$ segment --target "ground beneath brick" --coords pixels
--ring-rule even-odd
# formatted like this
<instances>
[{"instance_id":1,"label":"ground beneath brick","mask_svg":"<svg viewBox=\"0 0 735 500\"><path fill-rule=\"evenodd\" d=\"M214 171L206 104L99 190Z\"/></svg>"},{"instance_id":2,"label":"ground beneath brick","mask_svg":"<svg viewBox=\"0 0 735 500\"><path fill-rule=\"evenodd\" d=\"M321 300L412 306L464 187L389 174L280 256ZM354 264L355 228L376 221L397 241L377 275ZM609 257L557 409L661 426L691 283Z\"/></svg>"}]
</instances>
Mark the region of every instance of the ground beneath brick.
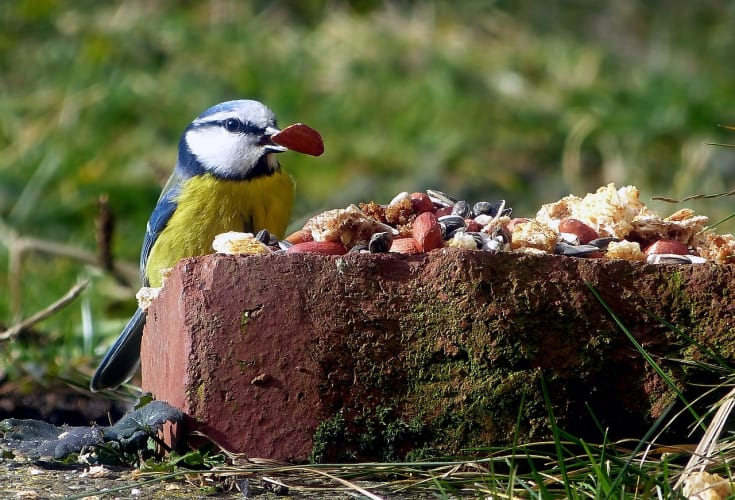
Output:
<instances>
[{"instance_id":1,"label":"ground beneath brick","mask_svg":"<svg viewBox=\"0 0 735 500\"><path fill-rule=\"evenodd\" d=\"M77 465L68 466L46 463L33 463L2 459L0 463L0 490L4 498L15 499L105 499L109 498L122 499L241 499L247 498L268 499L282 498L305 499L352 499L366 497L353 490L336 486L331 482L312 481L285 489L274 484L280 480L277 476L239 478L235 477L224 478L203 474L197 474L181 479L158 479L143 475L134 468L108 468L96 478L94 470L87 466ZM430 492L412 492L402 495L383 490L374 482L356 482L359 486L382 498L400 499L421 499L437 498Z\"/></svg>"},{"instance_id":2,"label":"ground beneath brick","mask_svg":"<svg viewBox=\"0 0 735 500\"><path fill-rule=\"evenodd\" d=\"M163 479L144 474L132 467L106 467L101 471L80 464L66 465L57 463L17 460L0 452L0 498L19 499L94 498L105 499L196 499L200 498L235 499L251 498L266 499L284 498L309 499L323 498L340 500L366 497L328 480L321 481L311 478L282 478L272 475L256 475L221 477L206 473ZM116 420L129 410L129 403L88 395L67 387L18 389L17 384L6 383L0 385L0 418L29 418L43 420L56 425L89 425L93 422L103 425ZM396 495L374 483L364 481L355 483L382 498L412 499L435 498L432 494L419 492L403 495ZM285 489L276 485L279 481L291 486Z\"/></svg>"}]
</instances>

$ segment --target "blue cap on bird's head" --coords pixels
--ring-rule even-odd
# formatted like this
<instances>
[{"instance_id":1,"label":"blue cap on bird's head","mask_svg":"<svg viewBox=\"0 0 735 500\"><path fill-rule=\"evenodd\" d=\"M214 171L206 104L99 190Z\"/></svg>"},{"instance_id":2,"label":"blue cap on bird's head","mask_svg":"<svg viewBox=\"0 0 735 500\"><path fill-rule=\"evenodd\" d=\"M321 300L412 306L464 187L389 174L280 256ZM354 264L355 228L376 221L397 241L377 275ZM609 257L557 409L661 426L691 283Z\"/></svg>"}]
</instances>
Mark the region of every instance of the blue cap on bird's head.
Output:
<instances>
[{"instance_id":1,"label":"blue cap on bird's head","mask_svg":"<svg viewBox=\"0 0 735 500\"><path fill-rule=\"evenodd\" d=\"M278 168L278 163L273 153L287 152L288 148L273 143L270 138L279 131L274 113L262 103L252 100L233 100L218 104L206 110L189 125L182 136L179 146L179 166L185 175L194 175L209 173L217 177L229 179L245 179L269 174Z\"/></svg>"}]
</instances>

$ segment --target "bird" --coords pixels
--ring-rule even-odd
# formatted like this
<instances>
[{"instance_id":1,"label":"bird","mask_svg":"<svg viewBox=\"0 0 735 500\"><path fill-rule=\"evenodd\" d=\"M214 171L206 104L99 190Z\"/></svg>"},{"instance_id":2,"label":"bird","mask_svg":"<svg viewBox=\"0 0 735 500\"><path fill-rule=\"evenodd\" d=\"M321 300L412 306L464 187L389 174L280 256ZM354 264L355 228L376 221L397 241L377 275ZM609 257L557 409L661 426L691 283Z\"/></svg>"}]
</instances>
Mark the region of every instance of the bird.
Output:
<instances>
[{"instance_id":1,"label":"bird","mask_svg":"<svg viewBox=\"0 0 735 500\"><path fill-rule=\"evenodd\" d=\"M140 257L141 282L144 287L161 287L162 281L161 272L171 268L182 258L212 253L211 244L217 234L233 231L254 233L264 229L281 239L286 230L294 201L295 185L292 177L281 168L276 155L290 149L274 142L273 138L280 133L274 113L260 101L241 99L219 103L206 110L190 123L181 136L178 147L178 159L171 175L164 187L148 221ZM138 368L143 328L146 320L146 311L138 308L100 363L90 382L92 392L115 388L129 380Z\"/></svg>"}]
</instances>

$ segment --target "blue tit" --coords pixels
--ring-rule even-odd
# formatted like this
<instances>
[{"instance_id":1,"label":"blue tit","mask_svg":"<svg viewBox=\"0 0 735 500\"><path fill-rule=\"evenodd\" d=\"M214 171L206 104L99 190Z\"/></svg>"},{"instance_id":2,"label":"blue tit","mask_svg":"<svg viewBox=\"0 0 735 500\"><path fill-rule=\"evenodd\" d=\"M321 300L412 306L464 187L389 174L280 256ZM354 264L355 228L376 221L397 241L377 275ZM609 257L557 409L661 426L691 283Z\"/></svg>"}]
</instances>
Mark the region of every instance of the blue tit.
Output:
<instances>
[{"instance_id":1,"label":"blue tit","mask_svg":"<svg viewBox=\"0 0 735 500\"><path fill-rule=\"evenodd\" d=\"M279 132L273 112L260 102L249 100L235 100L218 104L205 111L188 126L180 139L177 163L161 194L148 222L140 259L142 286L160 287L162 283L161 271L171 268L182 258L212 253L211 245L215 235L228 231L255 232L264 229L281 238L285 232L290 216L294 199L294 183L291 177L281 169L275 155L289 149L273 142L270 138ZM94 391L116 387L131 378L139 364L141 342L146 313L139 308L104 357L91 380L90 389Z\"/></svg>"}]
</instances>

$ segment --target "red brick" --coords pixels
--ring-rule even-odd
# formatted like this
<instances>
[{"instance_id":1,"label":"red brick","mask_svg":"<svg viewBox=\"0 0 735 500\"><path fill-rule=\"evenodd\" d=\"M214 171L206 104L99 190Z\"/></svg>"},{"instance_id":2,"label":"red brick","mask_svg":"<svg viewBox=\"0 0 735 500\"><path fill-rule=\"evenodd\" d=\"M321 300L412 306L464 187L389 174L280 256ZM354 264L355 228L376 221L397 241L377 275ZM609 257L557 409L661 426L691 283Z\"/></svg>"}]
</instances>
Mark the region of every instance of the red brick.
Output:
<instances>
[{"instance_id":1,"label":"red brick","mask_svg":"<svg viewBox=\"0 0 735 500\"><path fill-rule=\"evenodd\" d=\"M638 429L642 434L675 396L635 350L588 288L593 286L636 338L654 356L689 359L692 351L640 310L649 310L665 318L679 317L678 326L706 345L727 345L734 318L728 295L735 266L679 266L674 280L670 267L614 260L443 250L417 255L386 254L226 256L214 255L184 260L177 265L160 296L149 308L141 355L143 389L182 409L188 416L188 430L200 431L228 450L262 458L300 462L315 456L325 461L399 459L417 448L447 455L474 447L508 444L516 439L515 423L521 407L521 441L548 439L550 426L539 379L545 376L557 424L588 440L601 438L588 411L610 425L609 438L629 437ZM686 386L688 373L681 372L679 382Z\"/></svg>"}]
</instances>

